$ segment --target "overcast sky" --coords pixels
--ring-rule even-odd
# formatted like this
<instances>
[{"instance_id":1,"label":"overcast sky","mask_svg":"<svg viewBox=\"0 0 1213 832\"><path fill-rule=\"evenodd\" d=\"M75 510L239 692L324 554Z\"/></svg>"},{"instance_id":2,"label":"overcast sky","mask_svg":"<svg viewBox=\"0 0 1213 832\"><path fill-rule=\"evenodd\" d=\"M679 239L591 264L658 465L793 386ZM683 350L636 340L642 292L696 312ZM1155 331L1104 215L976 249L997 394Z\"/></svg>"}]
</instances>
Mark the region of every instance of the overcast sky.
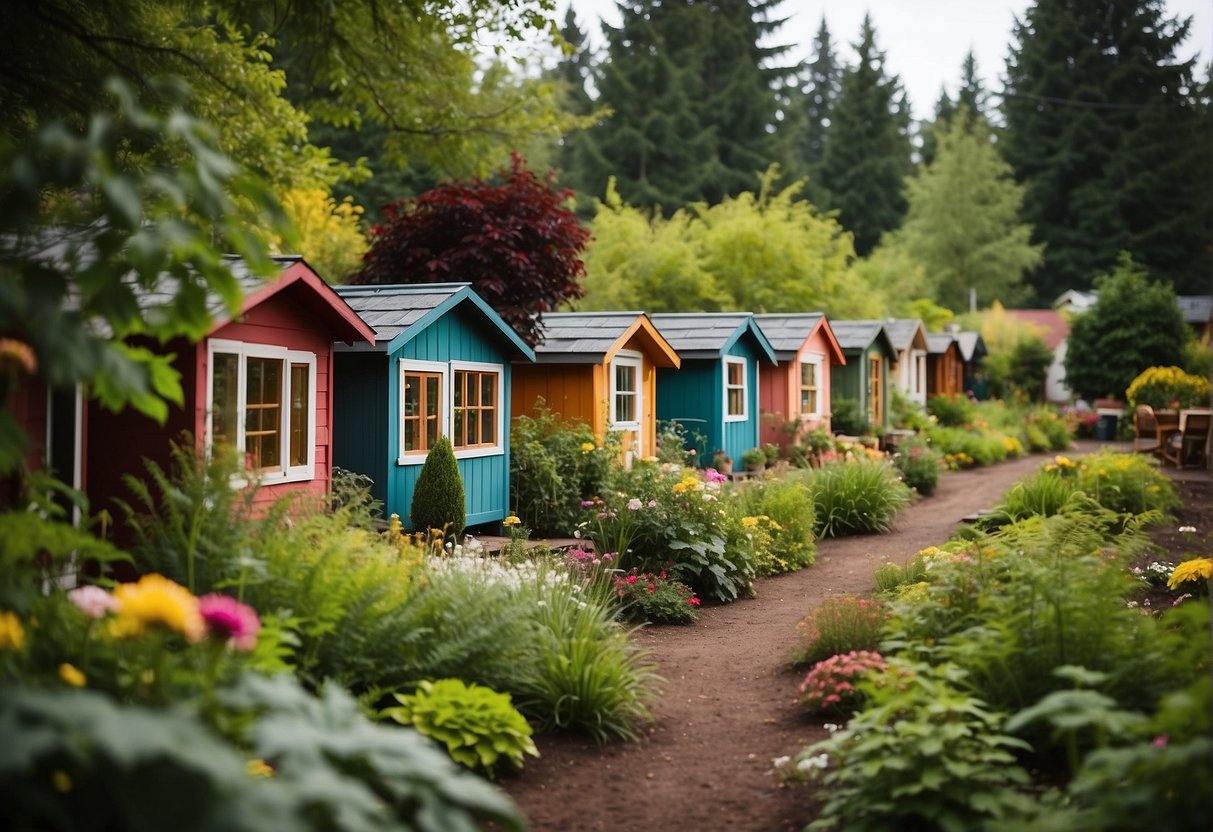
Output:
<instances>
[{"instance_id":1,"label":"overcast sky","mask_svg":"<svg viewBox=\"0 0 1213 832\"><path fill-rule=\"evenodd\" d=\"M965 53L972 49L987 89L1000 90L1014 17L1032 5L1028 0L808 0L786 0L776 11L790 20L775 34L774 43L795 44L788 58L792 62L809 57L812 41L824 16L841 60L852 61L854 54L849 45L857 40L864 13L870 11L876 31L878 47L886 54L886 71L899 75L911 102L915 119L930 116L943 84L954 95ZM1198 53L1201 73L1213 54L1213 4L1208 0L1165 0L1168 15L1194 18L1181 58ZM602 42L598 18L617 25L619 18L615 0L559 0L559 23L563 23L565 10L571 2L583 31L588 31L595 46Z\"/></svg>"}]
</instances>

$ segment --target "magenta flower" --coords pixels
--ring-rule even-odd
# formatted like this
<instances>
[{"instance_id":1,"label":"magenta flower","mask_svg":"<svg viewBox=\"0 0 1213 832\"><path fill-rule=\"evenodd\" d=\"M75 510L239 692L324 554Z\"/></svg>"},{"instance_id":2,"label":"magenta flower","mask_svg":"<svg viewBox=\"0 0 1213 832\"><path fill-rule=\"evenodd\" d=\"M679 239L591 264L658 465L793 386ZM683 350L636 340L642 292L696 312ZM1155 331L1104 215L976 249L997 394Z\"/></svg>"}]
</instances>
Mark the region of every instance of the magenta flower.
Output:
<instances>
[{"instance_id":1,"label":"magenta flower","mask_svg":"<svg viewBox=\"0 0 1213 832\"><path fill-rule=\"evenodd\" d=\"M596 503L592 500L580 500L580 506L584 508L593 506Z\"/></svg>"},{"instance_id":2,"label":"magenta flower","mask_svg":"<svg viewBox=\"0 0 1213 832\"><path fill-rule=\"evenodd\" d=\"M729 478L719 472L714 468L708 468L705 472L705 478L708 483L722 483L728 481Z\"/></svg>"},{"instance_id":3,"label":"magenta flower","mask_svg":"<svg viewBox=\"0 0 1213 832\"><path fill-rule=\"evenodd\" d=\"M90 618L99 619L104 617L110 612L116 612L119 606L119 602L115 597L96 585L85 585L67 592L69 600Z\"/></svg>"},{"instance_id":4,"label":"magenta flower","mask_svg":"<svg viewBox=\"0 0 1213 832\"><path fill-rule=\"evenodd\" d=\"M235 648L247 652L254 649L261 624L255 610L231 597L217 594L210 594L199 598L199 612L204 622L209 635L219 641L230 641Z\"/></svg>"}]
</instances>

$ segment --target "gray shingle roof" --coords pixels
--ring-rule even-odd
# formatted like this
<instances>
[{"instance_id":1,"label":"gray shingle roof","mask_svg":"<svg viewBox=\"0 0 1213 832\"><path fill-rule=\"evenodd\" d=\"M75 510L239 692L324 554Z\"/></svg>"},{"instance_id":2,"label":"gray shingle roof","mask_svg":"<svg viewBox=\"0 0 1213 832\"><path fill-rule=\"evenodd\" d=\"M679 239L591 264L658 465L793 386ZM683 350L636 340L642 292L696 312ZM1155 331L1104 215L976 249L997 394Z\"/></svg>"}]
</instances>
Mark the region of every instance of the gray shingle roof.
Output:
<instances>
[{"instance_id":1,"label":"gray shingle roof","mask_svg":"<svg viewBox=\"0 0 1213 832\"><path fill-rule=\"evenodd\" d=\"M944 354L948 349L956 340L952 333L928 333L927 338L928 352L931 354Z\"/></svg>"},{"instance_id":2,"label":"gray shingle roof","mask_svg":"<svg viewBox=\"0 0 1213 832\"><path fill-rule=\"evenodd\" d=\"M878 320L860 320L838 321L831 321L831 326L837 341L843 350L858 350L867 348L875 340L879 337L883 328L883 322Z\"/></svg>"},{"instance_id":3,"label":"gray shingle roof","mask_svg":"<svg viewBox=\"0 0 1213 832\"><path fill-rule=\"evenodd\" d=\"M651 319L660 333L683 358L708 358L717 356L733 336L752 317L747 313L666 313L650 315Z\"/></svg>"},{"instance_id":4,"label":"gray shingle roof","mask_svg":"<svg viewBox=\"0 0 1213 832\"><path fill-rule=\"evenodd\" d=\"M643 313L638 311L579 313L547 313L542 316L541 327L543 342L535 348L537 359L542 360L544 356L571 355L584 356L585 362L595 362L601 360Z\"/></svg>"},{"instance_id":5,"label":"gray shingle roof","mask_svg":"<svg viewBox=\"0 0 1213 832\"><path fill-rule=\"evenodd\" d=\"M754 319L757 323L781 361L790 359L798 352L814 329L824 316L820 313L765 313L754 315Z\"/></svg>"},{"instance_id":6,"label":"gray shingle roof","mask_svg":"<svg viewBox=\"0 0 1213 832\"><path fill-rule=\"evenodd\" d=\"M966 362L972 361L975 356L983 356L989 354L980 332L970 331L956 332L956 340L960 349L962 360Z\"/></svg>"},{"instance_id":7,"label":"gray shingle roof","mask_svg":"<svg viewBox=\"0 0 1213 832\"><path fill-rule=\"evenodd\" d=\"M433 310L470 285L466 283L439 284L340 286L337 291L356 313L371 327L375 330L377 342L389 342Z\"/></svg>"},{"instance_id":8,"label":"gray shingle roof","mask_svg":"<svg viewBox=\"0 0 1213 832\"><path fill-rule=\"evenodd\" d=\"M900 319L890 318L884 322L885 331L896 350L903 351L911 346L915 333L923 326L920 319Z\"/></svg>"}]
</instances>

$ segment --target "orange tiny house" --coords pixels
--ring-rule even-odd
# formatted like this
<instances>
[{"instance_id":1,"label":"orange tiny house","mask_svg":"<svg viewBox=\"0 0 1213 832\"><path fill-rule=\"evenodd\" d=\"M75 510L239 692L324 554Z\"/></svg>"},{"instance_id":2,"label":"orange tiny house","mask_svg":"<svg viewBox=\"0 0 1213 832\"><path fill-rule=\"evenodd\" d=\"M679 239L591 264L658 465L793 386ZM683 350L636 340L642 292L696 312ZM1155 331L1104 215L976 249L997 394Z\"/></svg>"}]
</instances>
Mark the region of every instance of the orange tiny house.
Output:
<instances>
[{"instance_id":1,"label":"orange tiny house","mask_svg":"<svg viewBox=\"0 0 1213 832\"><path fill-rule=\"evenodd\" d=\"M928 379L927 392L929 397L941 395L954 395L964 392L963 376L964 366L959 346L954 335L949 333L931 333L927 335L928 351L927 363L928 369Z\"/></svg>"},{"instance_id":2,"label":"orange tiny house","mask_svg":"<svg viewBox=\"0 0 1213 832\"><path fill-rule=\"evenodd\" d=\"M830 430L830 367L847 363L827 319L821 313L773 313L755 315L755 320L773 348L777 361L776 369L760 375L759 396L761 418L760 441L786 447L792 437L786 426L798 421L802 432L820 427Z\"/></svg>"},{"instance_id":3,"label":"orange tiny house","mask_svg":"<svg viewBox=\"0 0 1213 832\"><path fill-rule=\"evenodd\" d=\"M609 428L622 433L624 461L656 455L656 368L679 368L681 359L644 312L634 312L552 313L542 315L543 342L535 347L536 363L515 365L512 392L512 410L515 415L532 413L540 397L549 409L561 417L587 422L601 439Z\"/></svg>"}]
</instances>

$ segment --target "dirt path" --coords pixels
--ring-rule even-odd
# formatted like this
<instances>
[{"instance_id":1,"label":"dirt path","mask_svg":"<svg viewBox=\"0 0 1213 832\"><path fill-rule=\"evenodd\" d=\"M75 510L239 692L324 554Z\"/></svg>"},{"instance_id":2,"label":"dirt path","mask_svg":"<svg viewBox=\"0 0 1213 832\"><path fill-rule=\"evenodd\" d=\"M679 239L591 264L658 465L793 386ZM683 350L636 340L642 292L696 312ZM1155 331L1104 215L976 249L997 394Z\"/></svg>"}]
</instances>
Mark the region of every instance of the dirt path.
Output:
<instances>
[{"instance_id":1,"label":"dirt path","mask_svg":"<svg viewBox=\"0 0 1213 832\"><path fill-rule=\"evenodd\" d=\"M636 639L651 651L667 684L653 707L655 722L647 728L648 741L598 747L580 737L552 736L539 738L540 759L528 761L525 770L501 783L530 819L535 832L573 830L799 830L814 817L814 807L805 787L780 787L771 772L771 760L825 736L818 724L803 717L793 702L800 676L786 668L796 623L829 594L871 591L873 570L883 560L900 562L918 550L945 541L963 516L992 505L1013 482L1037 469L1043 458L1038 456L1007 462L990 468L945 474L935 494L898 514L892 534L822 541L816 565L801 572L758 581L756 598L704 610L699 623L685 627L649 627L638 632Z\"/></svg>"}]
</instances>

